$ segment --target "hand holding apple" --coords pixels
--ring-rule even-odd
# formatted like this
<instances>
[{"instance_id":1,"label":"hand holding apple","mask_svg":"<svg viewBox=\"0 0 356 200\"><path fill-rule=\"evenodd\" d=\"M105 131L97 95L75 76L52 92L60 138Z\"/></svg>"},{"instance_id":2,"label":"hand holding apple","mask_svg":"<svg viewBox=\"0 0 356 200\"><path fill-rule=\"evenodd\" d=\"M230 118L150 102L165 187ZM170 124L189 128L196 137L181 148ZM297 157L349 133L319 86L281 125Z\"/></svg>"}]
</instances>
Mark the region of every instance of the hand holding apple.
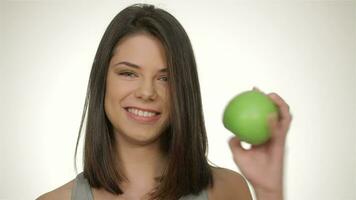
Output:
<instances>
[{"instance_id":1,"label":"hand holding apple","mask_svg":"<svg viewBox=\"0 0 356 200\"><path fill-rule=\"evenodd\" d=\"M292 116L289 109L289 105L276 93L270 93L266 96L278 107L278 117L276 116L269 118L267 125L270 135L268 140L262 144L256 145L252 145L250 149L244 149L241 144L239 137L232 137L229 142L234 161L242 173L252 185L255 191L257 199L261 200L264 199L270 199L279 200L283 199L283 182L284 160L286 137L292 120ZM259 139L255 141L263 141L263 136L255 136ZM255 88L262 94L264 93ZM255 137L254 135L249 137Z\"/></svg>"},{"instance_id":2,"label":"hand holding apple","mask_svg":"<svg viewBox=\"0 0 356 200\"><path fill-rule=\"evenodd\" d=\"M223 123L226 128L232 132L241 140L251 144L256 145L261 144L265 142L270 138L270 134L268 126L268 117L274 114L278 114L278 108L270 98L258 90L249 91L243 92L233 98L228 104L225 109L223 117Z\"/></svg>"}]
</instances>

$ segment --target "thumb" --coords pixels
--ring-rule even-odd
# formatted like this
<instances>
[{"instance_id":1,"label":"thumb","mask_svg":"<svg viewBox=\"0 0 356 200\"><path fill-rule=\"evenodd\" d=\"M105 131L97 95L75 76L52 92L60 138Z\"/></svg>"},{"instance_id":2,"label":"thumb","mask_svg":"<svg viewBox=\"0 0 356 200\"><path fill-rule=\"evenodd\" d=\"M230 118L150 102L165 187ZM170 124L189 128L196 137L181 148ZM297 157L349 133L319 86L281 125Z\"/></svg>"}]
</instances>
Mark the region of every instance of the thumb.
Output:
<instances>
[{"instance_id":1,"label":"thumb","mask_svg":"<svg viewBox=\"0 0 356 200\"><path fill-rule=\"evenodd\" d=\"M232 152L234 156L235 158L235 156L243 154L246 150L242 147L240 139L238 137L234 136L229 139L229 145Z\"/></svg>"},{"instance_id":2,"label":"thumb","mask_svg":"<svg viewBox=\"0 0 356 200\"><path fill-rule=\"evenodd\" d=\"M240 139L236 137L231 137L229 141L229 145L231 150L233 159L238 168L240 168L241 159L242 161L246 156L247 150L246 150L242 147Z\"/></svg>"}]
</instances>

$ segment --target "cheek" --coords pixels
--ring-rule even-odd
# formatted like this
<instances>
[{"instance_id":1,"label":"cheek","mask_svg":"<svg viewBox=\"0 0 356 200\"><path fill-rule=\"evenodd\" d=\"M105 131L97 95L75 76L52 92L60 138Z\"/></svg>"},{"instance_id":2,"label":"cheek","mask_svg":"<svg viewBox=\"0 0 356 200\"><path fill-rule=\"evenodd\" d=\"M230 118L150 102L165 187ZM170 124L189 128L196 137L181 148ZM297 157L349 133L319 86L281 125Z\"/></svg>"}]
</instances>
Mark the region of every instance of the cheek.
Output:
<instances>
[{"instance_id":1,"label":"cheek","mask_svg":"<svg viewBox=\"0 0 356 200\"><path fill-rule=\"evenodd\" d=\"M169 87L164 87L163 89L163 87L158 90L159 97L160 95L161 100L163 103L166 110L168 110L170 106L170 94L168 88Z\"/></svg>"},{"instance_id":2,"label":"cheek","mask_svg":"<svg viewBox=\"0 0 356 200\"><path fill-rule=\"evenodd\" d=\"M112 88L112 90L110 90L110 95L108 96L110 96L112 100L117 101L117 100L121 100L127 96L131 93L132 93L132 90L128 87L115 87L117 88Z\"/></svg>"},{"instance_id":3,"label":"cheek","mask_svg":"<svg viewBox=\"0 0 356 200\"><path fill-rule=\"evenodd\" d=\"M162 100L164 101L168 101L169 99L170 94L169 91L169 86L167 85L157 84L156 86L157 92Z\"/></svg>"},{"instance_id":4,"label":"cheek","mask_svg":"<svg viewBox=\"0 0 356 200\"><path fill-rule=\"evenodd\" d=\"M135 91L136 87L136 85L134 84L125 82L118 79L110 81L107 85L107 91L108 95L107 96L111 99L115 101L122 99L127 96L134 91Z\"/></svg>"},{"instance_id":5,"label":"cheek","mask_svg":"<svg viewBox=\"0 0 356 200\"><path fill-rule=\"evenodd\" d=\"M111 121L114 120L118 116L114 113L120 113L122 101L132 92L132 88L128 85L123 83L119 83L119 81L110 81L107 85L105 96L105 101L104 103L105 111L107 115Z\"/></svg>"},{"instance_id":6,"label":"cheek","mask_svg":"<svg viewBox=\"0 0 356 200\"><path fill-rule=\"evenodd\" d=\"M109 120L114 127L118 127L118 123L122 117L123 114L122 109L122 101L124 100L128 93L125 88L116 88L112 87L107 89L105 96L105 101L104 106L105 112Z\"/></svg>"}]
</instances>

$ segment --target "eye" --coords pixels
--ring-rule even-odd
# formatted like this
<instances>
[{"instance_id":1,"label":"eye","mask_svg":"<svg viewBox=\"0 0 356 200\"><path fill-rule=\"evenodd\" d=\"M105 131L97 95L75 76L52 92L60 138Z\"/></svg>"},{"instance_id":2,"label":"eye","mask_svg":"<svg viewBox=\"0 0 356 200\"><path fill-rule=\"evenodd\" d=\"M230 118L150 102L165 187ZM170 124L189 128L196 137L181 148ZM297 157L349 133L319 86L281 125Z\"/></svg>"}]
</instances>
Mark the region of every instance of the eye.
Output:
<instances>
[{"instance_id":1,"label":"eye","mask_svg":"<svg viewBox=\"0 0 356 200\"><path fill-rule=\"evenodd\" d=\"M133 78L137 75L136 74L131 72L125 71L127 72L120 72L119 75L122 76L126 77Z\"/></svg>"},{"instance_id":2,"label":"eye","mask_svg":"<svg viewBox=\"0 0 356 200\"><path fill-rule=\"evenodd\" d=\"M168 77L166 76L162 76L158 79L165 81L166 83L168 81Z\"/></svg>"}]
</instances>

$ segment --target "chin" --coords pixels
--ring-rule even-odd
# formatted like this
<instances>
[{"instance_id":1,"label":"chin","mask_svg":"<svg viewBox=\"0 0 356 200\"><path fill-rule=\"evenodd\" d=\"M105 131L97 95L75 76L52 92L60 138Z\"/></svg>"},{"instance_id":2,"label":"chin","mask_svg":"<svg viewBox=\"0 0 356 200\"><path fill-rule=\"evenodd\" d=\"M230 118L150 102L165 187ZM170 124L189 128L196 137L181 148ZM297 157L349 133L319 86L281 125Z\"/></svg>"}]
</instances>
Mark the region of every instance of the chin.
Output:
<instances>
[{"instance_id":1,"label":"chin","mask_svg":"<svg viewBox=\"0 0 356 200\"><path fill-rule=\"evenodd\" d=\"M123 140L124 141L128 143L138 145L147 145L152 144L158 142L161 135L160 133L155 133L147 130L139 130L133 131L131 128L131 130L124 132L117 132L117 137L120 138L120 144Z\"/></svg>"}]
</instances>

